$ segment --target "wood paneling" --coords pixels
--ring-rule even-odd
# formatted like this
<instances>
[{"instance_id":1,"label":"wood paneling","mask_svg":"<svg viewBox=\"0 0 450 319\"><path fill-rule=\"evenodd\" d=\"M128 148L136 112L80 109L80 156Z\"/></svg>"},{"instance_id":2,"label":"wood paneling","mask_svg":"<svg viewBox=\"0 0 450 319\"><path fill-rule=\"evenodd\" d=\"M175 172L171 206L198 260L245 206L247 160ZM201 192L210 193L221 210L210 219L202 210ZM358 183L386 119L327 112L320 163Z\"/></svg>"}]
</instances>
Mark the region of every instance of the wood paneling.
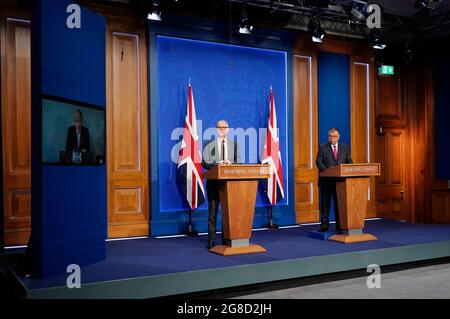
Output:
<instances>
[{"instance_id":1,"label":"wood paneling","mask_svg":"<svg viewBox=\"0 0 450 319\"><path fill-rule=\"evenodd\" d=\"M376 115L377 127L384 126L392 127L395 126L400 126L405 127L407 124L407 93L408 87L403 84L404 81L401 73L402 69L397 66L395 75L378 75L378 79L376 87L377 94L376 111Z\"/></svg>"},{"instance_id":2,"label":"wood paneling","mask_svg":"<svg viewBox=\"0 0 450 319\"><path fill-rule=\"evenodd\" d=\"M432 212L432 222L437 223L448 223L450 220L450 191L433 191L431 196Z\"/></svg>"},{"instance_id":3,"label":"wood paneling","mask_svg":"<svg viewBox=\"0 0 450 319\"><path fill-rule=\"evenodd\" d=\"M376 199L378 215L381 217L400 220L404 220L406 217L405 211L406 207L406 188L405 143L405 129L386 129L383 134L377 135L376 161L381 164L381 174L376 181Z\"/></svg>"},{"instance_id":4,"label":"wood paneling","mask_svg":"<svg viewBox=\"0 0 450 319\"><path fill-rule=\"evenodd\" d=\"M414 140L421 144L417 145L414 159L418 157L421 158L420 166L416 167L416 182L427 181L421 185L416 183L417 190L416 193L416 219L421 222L444 223L450 223L450 189L449 181L445 180L438 180L436 177L435 162L436 164L435 139L436 133L434 123L435 114L434 109L434 81L432 61L427 60L421 68L416 84L418 98L416 111L415 132ZM414 163L418 162L414 160Z\"/></svg>"},{"instance_id":5,"label":"wood paneling","mask_svg":"<svg viewBox=\"0 0 450 319\"><path fill-rule=\"evenodd\" d=\"M294 70L294 168L295 197L296 223L313 222L319 220L318 199L318 171L315 164L315 157L317 153L318 145L318 141L317 86L317 59L315 53L306 53L295 55L293 64Z\"/></svg>"},{"instance_id":6,"label":"wood paneling","mask_svg":"<svg viewBox=\"0 0 450 319\"><path fill-rule=\"evenodd\" d=\"M149 231L148 174L148 145L147 90L147 54L145 32L145 26L130 26L107 21L107 146L108 188L108 237L119 237L148 235Z\"/></svg>"},{"instance_id":7,"label":"wood paneling","mask_svg":"<svg viewBox=\"0 0 450 319\"><path fill-rule=\"evenodd\" d=\"M373 65L370 59L359 57L351 57L351 132L352 158L354 163L365 163L374 162L374 98L374 78ZM370 179L366 217L376 217L375 190L375 178L371 177Z\"/></svg>"},{"instance_id":8,"label":"wood paneling","mask_svg":"<svg viewBox=\"0 0 450 319\"><path fill-rule=\"evenodd\" d=\"M5 239L5 245L24 244L28 242L31 226L31 77L30 22L22 19L7 18L0 21L1 63L2 104L3 165L4 217Z\"/></svg>"}]
</instances>

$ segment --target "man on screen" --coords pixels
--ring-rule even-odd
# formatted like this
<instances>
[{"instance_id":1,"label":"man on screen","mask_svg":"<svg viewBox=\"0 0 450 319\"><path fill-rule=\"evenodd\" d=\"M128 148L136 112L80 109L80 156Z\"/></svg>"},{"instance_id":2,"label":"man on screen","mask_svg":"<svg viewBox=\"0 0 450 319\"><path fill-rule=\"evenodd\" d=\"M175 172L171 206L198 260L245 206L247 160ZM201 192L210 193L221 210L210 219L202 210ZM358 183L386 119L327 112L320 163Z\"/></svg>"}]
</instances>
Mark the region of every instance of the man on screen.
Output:
<instances>
[{"instance_id":1,"label":"man on screen","mask_svg":"<svg viewBox=\"0 0 450 319\"><path fill-rule=\"evenodd\" d=\"M72 160L75 162L81 162L81 154L83 153L90 152L90 136L88 128L82 125L83 123L83 115L81 110L77 109L74 113L74 124L68 128L66 142L66 151L70 151L74 154Z\"/></svg>"},{"instance_id":2,"label":"man on screen","mask_svg":"<svg viewBox=\"0 0 450 319\"><path fill-rule=\"evenodd\" d=\"M353 163L351 157L349 148L347 145L338 143L340 136L339 130L337 128L333 128L328 131L328 142L320 145L319 148L316 160L316 164L320 172L333 166L345 163ZM342 231L340 227L339 214L336 189L336 178L328 177L319 177L319 185L320 199L319 201L321 225L319 231L323 232L329 229L329 219L331 198L333 197L336 226L336 230L340 232Z\"/></svg>"},{"instance_id":3,"label":"man on screen","mask_svg":"<svg viewBox=\"0 0 450 319\"><path fill-rule=\"evenodd\" d=\"M227 164L240 163L240 157L238 144L231 139L227 137L229 129L228 123L224 120L219 120L216 125L217 129L217 138L207 143L204 148L202 166L208 170L218 164ZM208 243L207 248L210 249L215 246L216 234L216 226L217 214L220 201L219 192L221 184L220 180L208 180L206 186L208 202ZM222 241L224 240L222 232Z\"/></svg>"}]
</instances>

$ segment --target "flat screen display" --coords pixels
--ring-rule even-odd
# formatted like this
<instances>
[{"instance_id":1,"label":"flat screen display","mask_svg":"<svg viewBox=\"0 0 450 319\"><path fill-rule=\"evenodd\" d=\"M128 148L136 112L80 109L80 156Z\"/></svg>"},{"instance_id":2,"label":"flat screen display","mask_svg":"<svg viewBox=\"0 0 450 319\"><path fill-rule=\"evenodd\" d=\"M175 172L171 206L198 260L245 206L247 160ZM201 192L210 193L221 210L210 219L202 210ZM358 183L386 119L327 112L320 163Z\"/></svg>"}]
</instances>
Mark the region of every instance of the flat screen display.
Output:
<instances>
[{"instance_id":1,"label":"flat screen display","mask_svg":"<svg viewBox=\"0 0 450 319\"><path fill-rule=\"evenodd\" d=\"M70 101L65 101L47 97L42 100L42 164L69 165L104 165L105 161L105 111L96 107Z\"/></svg>"}]
</instances>

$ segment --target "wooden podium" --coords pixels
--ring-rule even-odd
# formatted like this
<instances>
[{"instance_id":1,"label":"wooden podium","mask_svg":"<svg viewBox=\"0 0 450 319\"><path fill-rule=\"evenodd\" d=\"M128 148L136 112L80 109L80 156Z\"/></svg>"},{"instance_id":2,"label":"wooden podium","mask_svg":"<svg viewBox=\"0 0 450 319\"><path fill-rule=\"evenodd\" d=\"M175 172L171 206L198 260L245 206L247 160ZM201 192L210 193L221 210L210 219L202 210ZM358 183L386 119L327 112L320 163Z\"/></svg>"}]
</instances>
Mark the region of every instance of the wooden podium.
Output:
<instances>
[{"instance_id":1,"label":"wooden podium","mask_svg":"<svg viewBox=\"0 0 450 319\"><path fill-rule=\"evenodd\" d=\"M210 251L224 256L233 255L264 252L267 250L258 245L249 243L253 222L258 180L264 178L266 179L270 177L270 166L266 164L218 164L203 174L203 178L210 179L221 180L222 184L220 188L220 198L222 214L223 227L222 232L227 244L213 247Z\"/></svg>"},{"instance_id":2,"label":"wooden podium","mask_svg":"<svg viewBox=\"0 0 450 319\"><path fill-rule=\"evenodd\" d=\"M369 179L370 176L376 176L380 175L380 163L363 163L359 164L342 164L330 168L321 172L320 177L333 177L338 178L336 184L339 213L339 221L344 233L331 236L328 240L332 240L345 243L350 243L377 240L377 238L371 234L363 233L368 199Z\"/></svg>"}]
</instances>

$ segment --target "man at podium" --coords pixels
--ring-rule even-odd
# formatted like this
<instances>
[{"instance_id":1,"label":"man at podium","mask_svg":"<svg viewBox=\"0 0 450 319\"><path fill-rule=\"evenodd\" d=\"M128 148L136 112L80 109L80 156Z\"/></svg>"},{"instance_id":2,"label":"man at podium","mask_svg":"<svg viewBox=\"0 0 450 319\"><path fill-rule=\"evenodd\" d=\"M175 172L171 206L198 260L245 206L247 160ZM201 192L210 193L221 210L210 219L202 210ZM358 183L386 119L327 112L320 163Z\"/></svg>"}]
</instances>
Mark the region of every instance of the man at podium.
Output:
<instances>
[{"instance_id":1,"label":"man at podium","mask_svg":"<svg viewBox=\"0 0 450 319\"><path fill-rule=\"evenodd\" d=\"M340 164L353 163L351 156L349 147L344 144L338 143L341 134L337 128L333 128L328 131L328 142L320 145L319 148L316 160L316 164L320 172L333 166L339 165ZM319 177L319 183L320 201L319 199L321 225L319 231L323 232L329 229L329 219L331 198L333 198L336 225L336 229L339 233L341 230L339 219L339 213L336 189L336 178L330 177Z\"/></svg>"},{"instance_id":2,"label":"man at podium","mask_svg":"<svg viewBox=\"0 0 450 319\"><path fill-rule=\"evenodd\" d=\"M235 164L240 163L240 157L238 143L227 137L229 129L228 123L224 120L219 120L216 125L217 131L217 138L207 143L204 148L202 166L208 170L218 164ZM206 186L208 202L208 243L207 248L210 249L215 246L216 234L216 225L218 209L220 201L219 192L221 184L221 180L208 180Z\"/></svg>"}]
</instances>

